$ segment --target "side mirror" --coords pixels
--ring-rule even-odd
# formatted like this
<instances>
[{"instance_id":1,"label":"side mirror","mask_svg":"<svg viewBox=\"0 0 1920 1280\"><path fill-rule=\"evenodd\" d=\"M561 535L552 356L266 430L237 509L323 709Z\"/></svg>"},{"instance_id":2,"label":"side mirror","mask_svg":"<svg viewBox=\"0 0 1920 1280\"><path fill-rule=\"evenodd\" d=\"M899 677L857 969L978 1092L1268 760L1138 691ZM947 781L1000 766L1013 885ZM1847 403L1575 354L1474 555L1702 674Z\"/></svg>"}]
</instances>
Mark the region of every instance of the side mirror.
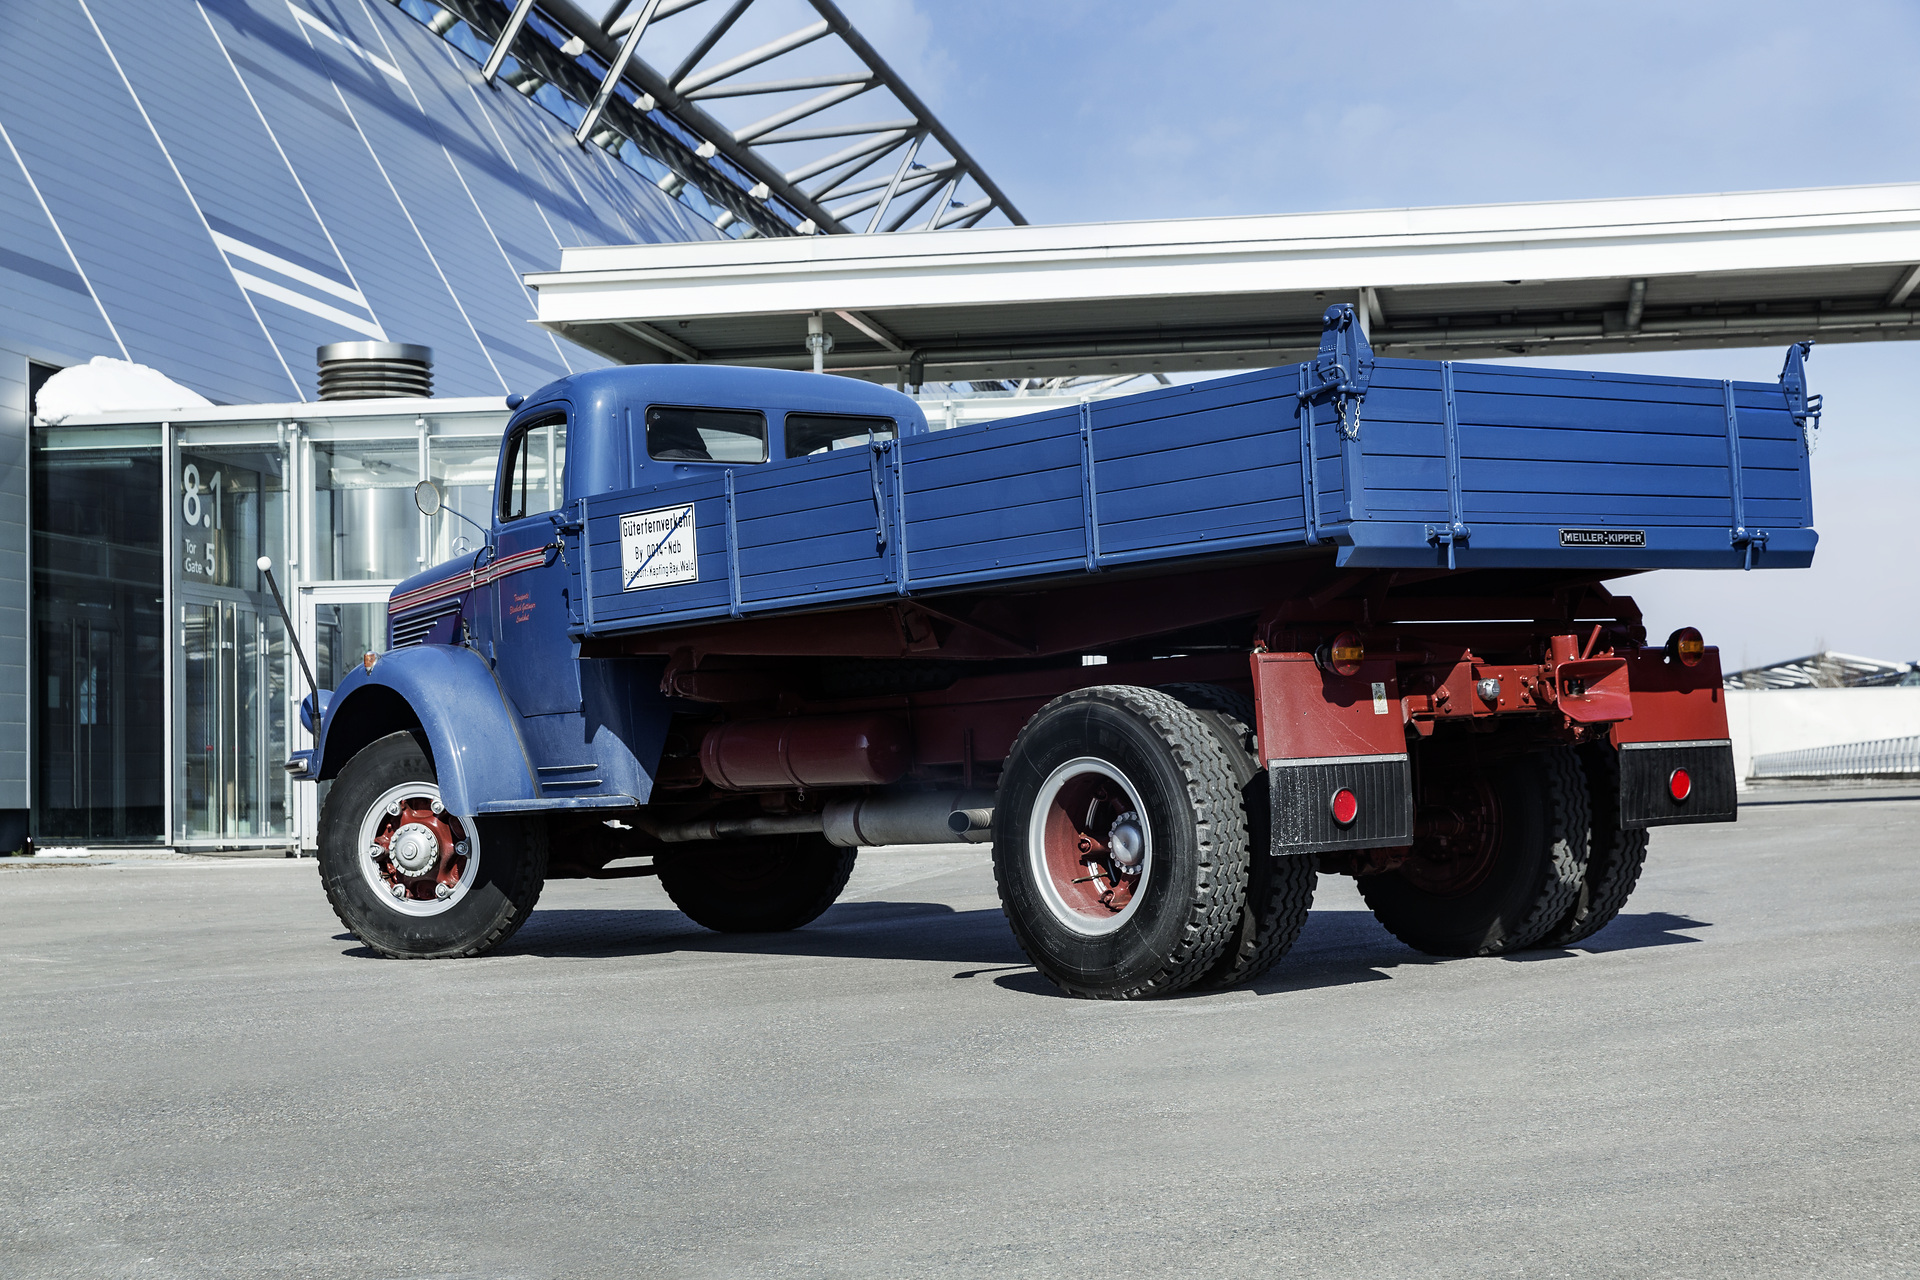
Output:
<instances>
[{"instance_id":1,"label":"side mirror","mask_svg":"<svg viewBox=\"0 0 1920 1280\"><path fill-rule=\"evenodd\" d=\"M421 480L414 488L414 498L416 506L421 513L427 516L434 516L440 512L443 502L441 492L431 480Z\"/></svg>"}]
</instances>

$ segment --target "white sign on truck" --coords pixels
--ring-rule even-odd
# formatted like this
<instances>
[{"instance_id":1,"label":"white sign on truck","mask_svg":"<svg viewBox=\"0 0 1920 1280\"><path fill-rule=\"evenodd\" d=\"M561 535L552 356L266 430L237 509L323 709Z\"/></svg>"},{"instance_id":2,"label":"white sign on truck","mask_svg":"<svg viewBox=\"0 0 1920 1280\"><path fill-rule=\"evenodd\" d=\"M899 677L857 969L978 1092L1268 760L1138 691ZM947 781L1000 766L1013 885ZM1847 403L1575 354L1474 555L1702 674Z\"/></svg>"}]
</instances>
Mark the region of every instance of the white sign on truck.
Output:
<instances>
[{"instance_id":1,"label":"white sign on truck","mask_svg":"<svg viewBox=\"0 0 1920 1280\"><path fill-rule=\"evenodd\" d=\"M623 590L629 591L698 580L698 559L693 503L656 510L624 514L620 518Z\"/></svg>"}]
</instances>

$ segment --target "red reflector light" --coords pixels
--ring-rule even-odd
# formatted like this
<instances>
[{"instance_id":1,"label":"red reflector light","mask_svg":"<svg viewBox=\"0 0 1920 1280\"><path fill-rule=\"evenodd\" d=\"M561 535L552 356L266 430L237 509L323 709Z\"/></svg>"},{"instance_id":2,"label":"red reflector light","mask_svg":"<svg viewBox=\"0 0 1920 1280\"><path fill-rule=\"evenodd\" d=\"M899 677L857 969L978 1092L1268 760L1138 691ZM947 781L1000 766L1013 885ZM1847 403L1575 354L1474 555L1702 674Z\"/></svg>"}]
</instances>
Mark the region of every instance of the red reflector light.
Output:
<instances>
[{"instance_id":1,"label":"red reflector light","mask_svg":"<svg viewBox=\"0 0 1920 1280\"><path fill-rule=\"evenodd\" d=\"M1333 819L1340 826L1345 827L1354 822L1358 814L1359 803L1356 795L1350 789L1342 788L1335 792L1331 798L1330 806Z\"/></svg>"},{"instance_id":2,"label":"red reflector light","mask_svg":"<svg viewBox=\"0 0 1920 1280\"><path fill-rule=\"evenodd\" d=\"M1686 627L1674 631L1667 642L1667 652L1670 661L1677 661L1683 665L1690 667L1697 665L1704 655L1704 642L1701 634L1696 628Z\"/></svg>"},{"instance_id":3,"label":"red reflector light","mask_svg":"<svg viewBox=\"0 0 1920 1280\"><path fill-rule=\"evenodd\" d=\"M1669 779L1669 788L1670 794L1675 802L1683 802L1689 797L1692 787L1691 777L1687 770L1681 768L1673 771Z\"/></svg>"},{"instance_id":4,"label":"red reflector light","mask_svg":"<svg viewBox=\"0 0 1920 1280\"><path fill-rule=\"evenodd\" d=\"M1362 640L1356 633L1349 631L1337 635L1328 648L1328 665L1332 671L1341 676L1350 677L1358 674L1365 655Z\"/></svg>"}]
</instances>

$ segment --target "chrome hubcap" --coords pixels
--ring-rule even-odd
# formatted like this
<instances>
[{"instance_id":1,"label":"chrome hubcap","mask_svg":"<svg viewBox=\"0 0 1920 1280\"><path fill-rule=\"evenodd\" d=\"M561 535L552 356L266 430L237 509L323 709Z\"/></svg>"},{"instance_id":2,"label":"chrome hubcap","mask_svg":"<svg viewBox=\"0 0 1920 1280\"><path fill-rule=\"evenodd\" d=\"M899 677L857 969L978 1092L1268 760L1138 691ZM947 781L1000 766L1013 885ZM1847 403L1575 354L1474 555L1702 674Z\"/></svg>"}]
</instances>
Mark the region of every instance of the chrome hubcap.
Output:
<instances>
[{"instance_id":1,"label":"chrome hubcap","mask_svg":"<svg viewBox=\"0 0 1920 1280\"><path fill-rule=\"evenodd\" d=\"M400 828L393 836L389 852L396 869L402 876L415 877L427 874L437 863L440 851L437 837L432 830L418 823L410 823Z\"/></svg>"}]
</instances>

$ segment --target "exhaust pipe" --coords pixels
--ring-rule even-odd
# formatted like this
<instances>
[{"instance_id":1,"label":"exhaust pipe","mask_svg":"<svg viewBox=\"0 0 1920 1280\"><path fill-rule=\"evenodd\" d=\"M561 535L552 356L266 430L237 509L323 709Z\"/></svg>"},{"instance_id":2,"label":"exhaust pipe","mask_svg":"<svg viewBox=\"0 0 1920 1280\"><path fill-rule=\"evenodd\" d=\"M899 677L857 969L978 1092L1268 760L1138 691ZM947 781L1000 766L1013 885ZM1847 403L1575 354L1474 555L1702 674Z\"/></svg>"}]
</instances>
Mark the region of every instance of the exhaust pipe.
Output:
<instances>
[{"instance_id":1,"label":"exhaust pipe","mask_svg":"<svg viewBox=\"0 0 1920 1280\"><path fill-rule=\"evenodd\" d=\"M900 845L975 844L990 841L994 794L990 791L895 794L830 802L821 814L773 815L710 818L671 824L654 824L640 817L634 825L663 843L714 841L794 834L824 833L830 843L843 847Z\"/></svg>"},{"instance_id":2,"label":"exhaust pipe","mask_svg":"<svg viewBox=\"0 0 1920 1280\"><path fill-rule=\"evenodd\" d=\"M886 795L828 803L824 815L824 831L831 844L848 847L862 846L979 843L989 841L994 792L986 791ZM985 814L985 821L975 825L975 816Z\"/></svg>"}]
</instances>

